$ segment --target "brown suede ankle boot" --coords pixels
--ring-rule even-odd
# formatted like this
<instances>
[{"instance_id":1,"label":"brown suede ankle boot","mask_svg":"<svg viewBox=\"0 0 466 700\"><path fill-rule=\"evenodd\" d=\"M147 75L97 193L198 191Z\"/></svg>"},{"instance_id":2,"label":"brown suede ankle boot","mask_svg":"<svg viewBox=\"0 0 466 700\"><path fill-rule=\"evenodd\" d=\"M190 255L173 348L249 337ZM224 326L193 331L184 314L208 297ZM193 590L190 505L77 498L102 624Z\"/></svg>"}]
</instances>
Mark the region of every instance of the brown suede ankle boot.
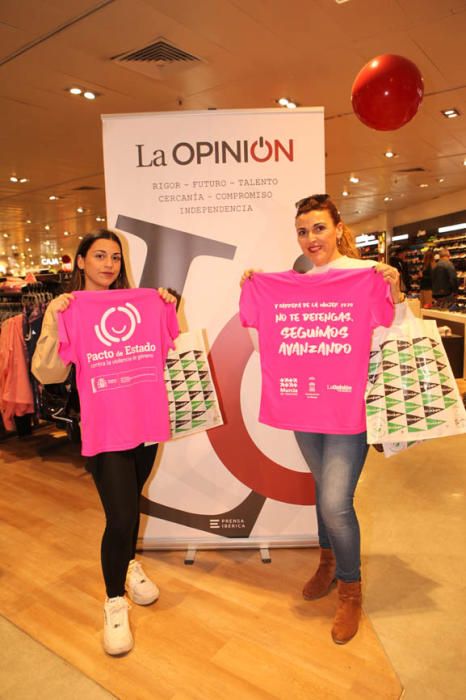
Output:
<instances>
[{"instance_id":1,"label":"brown suede ankle boot","mask_svg":"<svg viewBox=\"0 0 466 700\"><path fill-rule=\"evenodd\" d=\"M334 642L338 644L345 644L354 637L358 630L359 622L361 617L362 605L361 582L346 582L339 580L337 581L339 602L331 634Z\"/></svg>"},{"instance_id":2,"label":"brown suede ankle boot","mask_svg":"<svg viewBox=\"0 0 466 700\"><path fill-rule=\"evenodd\" d=\"M318 568L313 576L305 585L303 589L303 597L307 600L313 600L325 596L330 590L335 580L335 576L336 564L334 555L332 550L327 548L320 548L320 562Z\"/></svg>"}]
</instances>

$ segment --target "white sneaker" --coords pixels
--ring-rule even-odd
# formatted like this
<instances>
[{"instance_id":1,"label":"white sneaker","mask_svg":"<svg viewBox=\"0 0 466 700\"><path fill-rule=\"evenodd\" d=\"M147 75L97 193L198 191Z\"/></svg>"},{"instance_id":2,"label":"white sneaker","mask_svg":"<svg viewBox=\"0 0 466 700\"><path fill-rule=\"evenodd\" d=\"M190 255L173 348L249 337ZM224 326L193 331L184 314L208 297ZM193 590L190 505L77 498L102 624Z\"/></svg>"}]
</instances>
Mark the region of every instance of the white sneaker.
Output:
<instances>
[{"instance_id":1,"label":"white sneaker","mask_svg":"<svg viewBox=\"0 0 466 700\"><path fill-rule=\"evenodd\" d=\"M117 655L129 652L132 648L134 643L129 624L128 611L130 607L125 598L118 596L106 600L104 607L104 622L103 643L105 651L111 655Z\"/></svg>"},{"instance_id":2,"label":"white sneaker","mask_svg":"<svg viewBox=\"0 0 466 700\"><path fill-rule=\"evenodd\" d=\"M133 602L140 605L149 605L158 599L160 593L156 585L148 578L139 562L135 560L131 560L129 564L126 580L126 591Z\"/></svg>"}]
</instances>

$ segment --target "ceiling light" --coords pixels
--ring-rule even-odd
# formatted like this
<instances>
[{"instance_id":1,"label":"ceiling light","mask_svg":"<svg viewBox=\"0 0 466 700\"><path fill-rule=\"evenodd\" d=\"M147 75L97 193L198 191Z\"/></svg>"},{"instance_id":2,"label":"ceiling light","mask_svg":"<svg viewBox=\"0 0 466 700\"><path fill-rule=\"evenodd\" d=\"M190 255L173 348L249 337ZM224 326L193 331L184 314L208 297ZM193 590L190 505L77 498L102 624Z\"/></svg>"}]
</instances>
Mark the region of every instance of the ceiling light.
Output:
<instances>
[{"instance_id":1,"label":"ceiling light","mask_svg":"<svg viewBox=\"0 0 466 700\"><path fill-rule=\"evenodd\" d=\"M287 103L286 107L289 109L295 109L297 106L297 104L291 101Z\"/></svg>"},{"instance_id":2,"label":"ceiling light","mask_svg":"<svg viewBox=\"0 0 466 700\"><path fill-rule=\"evenodd\" d=\"M349 1L350 0L335 0L336 4L343 4Z\"/></svg>"},{"instance_id":3,"label":"ceiling light","mask_svg":"<svg viewBox=\"0 0 466 700\"><path fill-rule=\"evenodd\" d=\"M99 222L104 222L105 220L105 218L100 216L96 216L96 221Z\"/></svg>"},{"instance_id":4,"label":"ceiling light","mask_svg":"<svg viewBox=\"0 0 466 700\"><path fill-rule=\"evenodd\" d=\"M277 103L282 106L287 106L287 105L289 101L287 98L283 97L277 100Z\"/></svg>"},{"instance_id":5,"label":"ceiling light","mask_svg":"<svg viewBox=\"0 0 466 700\"><path fill-rule=\"evenodd\" d=\"M350 193L346 189L342 191L342 196L344 197L348 197Z\"/></svg>"},{"instance_id":6,"label":"ceiling light","mask_svg":"<svg viewBox=\"0 0 466 700\"><path fill-rule=\"evenodd\" d=\"M4 233L3 236L4 238L8 238L9 236L9 234L8 233Z\"/></svg>"},{"instance_id":7,"label":"ceiling light","mask_svg":"<svg viewBox=\"0 0 466 700\"><path fill-rule=\"evenodd\" d=\"M29 242L28 243L30 242L30 238L25 238L25 242Z\"/></svg>"},{"instance_id":8,"label":"ceiling light","mask_svg":"<svg viewBox=\"0 0 466 700\"><path fill-rule=\"evenodd\" d=\"M44 229L48 231L49 231L51 227L50 228L50 224L49 226L48 224L44 226Z\"/></svg>"},{"instance_id":9,"label":"ceiling light","mask_svg":"<svg viewBox=\"0 0 466 700\"><path fill-rule=\"evenodd\" d=\"M390 159L391 158L395 157L396 155L393 151L389 150L387 150L384 154L385 157Z\"/></svg>"},{"instance_id":10,"label":"ceiling light","mask_svg":"<svg viewBox=\"0 0 466 700\"><path fill-rule=\"evenodd\" d=\"M463 160L463 165L466 166L466 159Z\"/></svg>"},{"instance_id":11,"label":"ceiling light","mask_svg":"<svg viewBox=\"0 0 466 700\"><path fill-rule=\"evenodd\" d=\"M46 245L50 245L50 241L49 240L45 240L47 241L44 241L45 246Z\"/></svg>"},{"instance_id":12,"label":"ceiling light","mask_svg":"<svg viewBox=\"0 0 466 700\"><path fill-rule=\"evenodd\" d=\"M15 245L13 245L11 246L12 250L17 250L17 246Z\"/></svg>"},{"instance_id":13,"label":"ceiling light","mask_svg":"<svg viewBox=\"0 0 466 700\"><path fill-rule=\"evenodd\" d=\"M441 110L441 112L445 117L450 119L453 118L460 116L460 112L455 108L450 108L445 110Z\"/></svg>"},{"instance_id":14,"label":"ceiling light","mask_svg":"<svg viewBox=\"0 0 466 700\"><path fill-rule=\"evenodd\" d=\"M74 95L78 95L82 94L82 89L77 87L73 87L68 89L69 92Z\"/></svg>"},{"instance_id":15,"label":"ceiling light","mask_svg":"<svg viewBox=\"0 0 466 700\"><path fill-rule=\"evenodd\" d=\"M19 181L19 178L15 176L12 176L9 178L11 182L16 183Z\"/></svg>"},{"instance_id":16,"label":"ceiling light","mask_svg":"<svg viewBox=\"0 0 466 700\"><path fill-rule=\"evenodd\" d=\"M89 100L93 100L96 98L96 94L94 92L90 91L86 91L83 93L83 97Z\"/></svg>"},{"instance_id":17,"label":"ceiling light","mask_svg":"<svg viewBox=\"0 0 466 700\"><path fill-rule=\"evenodd\" d=\"M385 196L383 199L384 202L392 201L392 197L390 196Z\"/></svg>"},{"instance_id":18,"label":"ceiling light","mask_svg":"<svg viewBox=\"0 0 466 700\"><path fill-rule=\"evenodd\" d=\"M83 240L83 236L79 236L79 238L78 236L79 240Z\"/></svg>"},{"instance_id":19,"label":"ceiling light","mask_svg":"<svg viewBox=\"0 0 466 700\"><path fill-rule=\"evenodd\" d=\"M85 209L83 207L79 207L75 210L79 213L84 213Z\"/></svg>"},{"instance_id":20,"label":"ceiling light","mask_svg":"<svg viewBox=\"0 0 466 700\"><path fill-rule=\"evenodd\" d=\"M466 223L458 223L460 224L451 225L438 228L438 233L444 233L457 230L466 229Z\"/></svg>"},{"instance_id":21,"label":"ceiling light","mask_svg":"<svg viewBox=\"0 0 466 700\"><path fill-rule=\"evenodd\" d=\"M423 183L419 184L420 189L421 188L425 188L429 187L429 184L427 183Z\"/></svg>"},{"instance_id":22,"label":"ceiling light","mask_svg":"<svg viewBox=\"0 0 466 700\"><path fill-rule=\"evenodd\" d=\"M22 177L19 180L19 181L22 185L23 184L29 181L28 178Z\"/></svg>"},{"instance_id":23,"label":"ceiling light","mask_svg":"<svg viewBox=\"0 0 466 700\"><path fill-rule=\"evenodd\" d=\"M392 242L393 242L401 240L405 240L409 238L409 234L401 234L392 237Z\"/></svg>"},{"instance_id":24,"label":"ceiling light","mask_svg":"<svg viewBox=\"0 0 466 700\"><path fill-rule=\"evenodd\" d=\"M351 176L349 179L351 183L358 184L360 180L359 177L355 176Z\"/></svg>"},{"instance_id":25,"label":"ceiling light","mask_svg":"<svg viewBox=\"0 0 466 700\"><path fill-rule=\"evenodd\" d=\"M69 231L64 231L64 236L68 236L70 235Z\"/></svg>"},{"instance_id":26,"label":"ceiling light","mask_svg":"<svg viewBox=\"0 0 466 700\"><path fill-rule=\"evenodd\" d=\"M55 195L50 195L49 198L50 201L54 201L60 199L60 197Z\"/></svg>"},{"instance_id":27,"label":"ceiling light","mask_svg":"<svg viewBox=\"0 0 466 700\"><path fill-rule=\"evenodd\" d=\"M440 183L443 183L445 180L445 178L443 177L441 177L436 180Z\"/></svg>"},{"instance_id":28,"label":"ceiling light","mask_svg":"<svg viewBox=\"0 0 466 700\"><path fill-rule=\"evenodd\" d=\"M27 249L28 252L32 252L32 249L30 248Z\"/></svg>"},{"instance_id":29,"label":"ceiling light","mask_svg":"<svg viewBox=\"0 0 466 700\"><path fill-rule=\"evenodd\" d=\"M27 224L31 224L32 222L32 220L28 219L26 221Z\"/></svg>"},{"instance_id":30,"label":"ceiling light","mask_svg":"<svg viewBox=\"0 0 466 700\"><path fill-rule=\"evenodd\" d=\"M370 240L372 241L362 242L356 243L356 247L360 248L361 247L371 246L378 245L378 240Z\"/></svg>"}]
</instances>

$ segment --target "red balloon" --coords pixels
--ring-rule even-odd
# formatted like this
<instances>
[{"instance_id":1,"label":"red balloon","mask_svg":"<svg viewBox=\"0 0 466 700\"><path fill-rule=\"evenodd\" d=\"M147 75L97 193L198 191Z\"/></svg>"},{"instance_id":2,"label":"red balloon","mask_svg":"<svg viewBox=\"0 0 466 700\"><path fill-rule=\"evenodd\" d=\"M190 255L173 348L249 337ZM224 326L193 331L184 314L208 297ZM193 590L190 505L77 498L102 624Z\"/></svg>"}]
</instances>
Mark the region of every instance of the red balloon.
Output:
<instances>
[{"instance_id":1,"label":"red balloon","mask_svg":"<svg viewBox=\"0 0 466 700\"><path fill-rule=\"evenodd\" d=\"M422 75L416 65L410 60L398 55L386 54L374 58L362 68L356 77L352 87L352 106L357 117L366 125L377 130L396 130L410 121L416 113L423 98L424 88Z\"/></svg>"}]
</instances>

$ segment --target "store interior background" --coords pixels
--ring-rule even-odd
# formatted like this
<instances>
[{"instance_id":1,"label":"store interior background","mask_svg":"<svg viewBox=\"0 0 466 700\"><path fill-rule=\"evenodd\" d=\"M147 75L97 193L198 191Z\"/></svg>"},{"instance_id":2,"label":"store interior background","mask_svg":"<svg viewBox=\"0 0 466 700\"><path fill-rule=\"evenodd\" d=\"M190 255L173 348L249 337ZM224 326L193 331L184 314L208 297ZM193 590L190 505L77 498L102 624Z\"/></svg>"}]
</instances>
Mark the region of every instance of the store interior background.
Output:
<instances>
[{"instance_id":1,"label":"store interior background","mask_svg":"<svg viewBox=\"0 0 466 700\"><path fill-rule=\"evenodd\" d=\"M59 1L1 0L0 15L0 273L44 269L43 260L72 255L82 234L106 225L100 114L188 110L281 108L276 101L283 96L304 107L325 106L326 190L334 197L346 222L359 234L380 231L466 210L466 0L263 0L149 0ZM366 610L411 700L458 700L466 695L463 633L465 616L464 499L466 480L459 468L464 461L464 438L452 438L416 448L388 463L372 451L373 469L362 479L360 492L367 562ZM357 119L351 108L351 85L360 68L372 58L385 53L399 54L415 62L424 77L425 94L417 116L401 130L390 132L370 130ZM117 58L161 40L196 58L168 63L123 61ZM94 101L68 92L72 86L95 93ZM296 199L309 195L305 182L297 182ZM441 111L454 108L460 115L448 120ZM293 232L293 206L290 202L290 236ZM393 570L391 556L400 563Z\"/></svg>"}]
</instances>

